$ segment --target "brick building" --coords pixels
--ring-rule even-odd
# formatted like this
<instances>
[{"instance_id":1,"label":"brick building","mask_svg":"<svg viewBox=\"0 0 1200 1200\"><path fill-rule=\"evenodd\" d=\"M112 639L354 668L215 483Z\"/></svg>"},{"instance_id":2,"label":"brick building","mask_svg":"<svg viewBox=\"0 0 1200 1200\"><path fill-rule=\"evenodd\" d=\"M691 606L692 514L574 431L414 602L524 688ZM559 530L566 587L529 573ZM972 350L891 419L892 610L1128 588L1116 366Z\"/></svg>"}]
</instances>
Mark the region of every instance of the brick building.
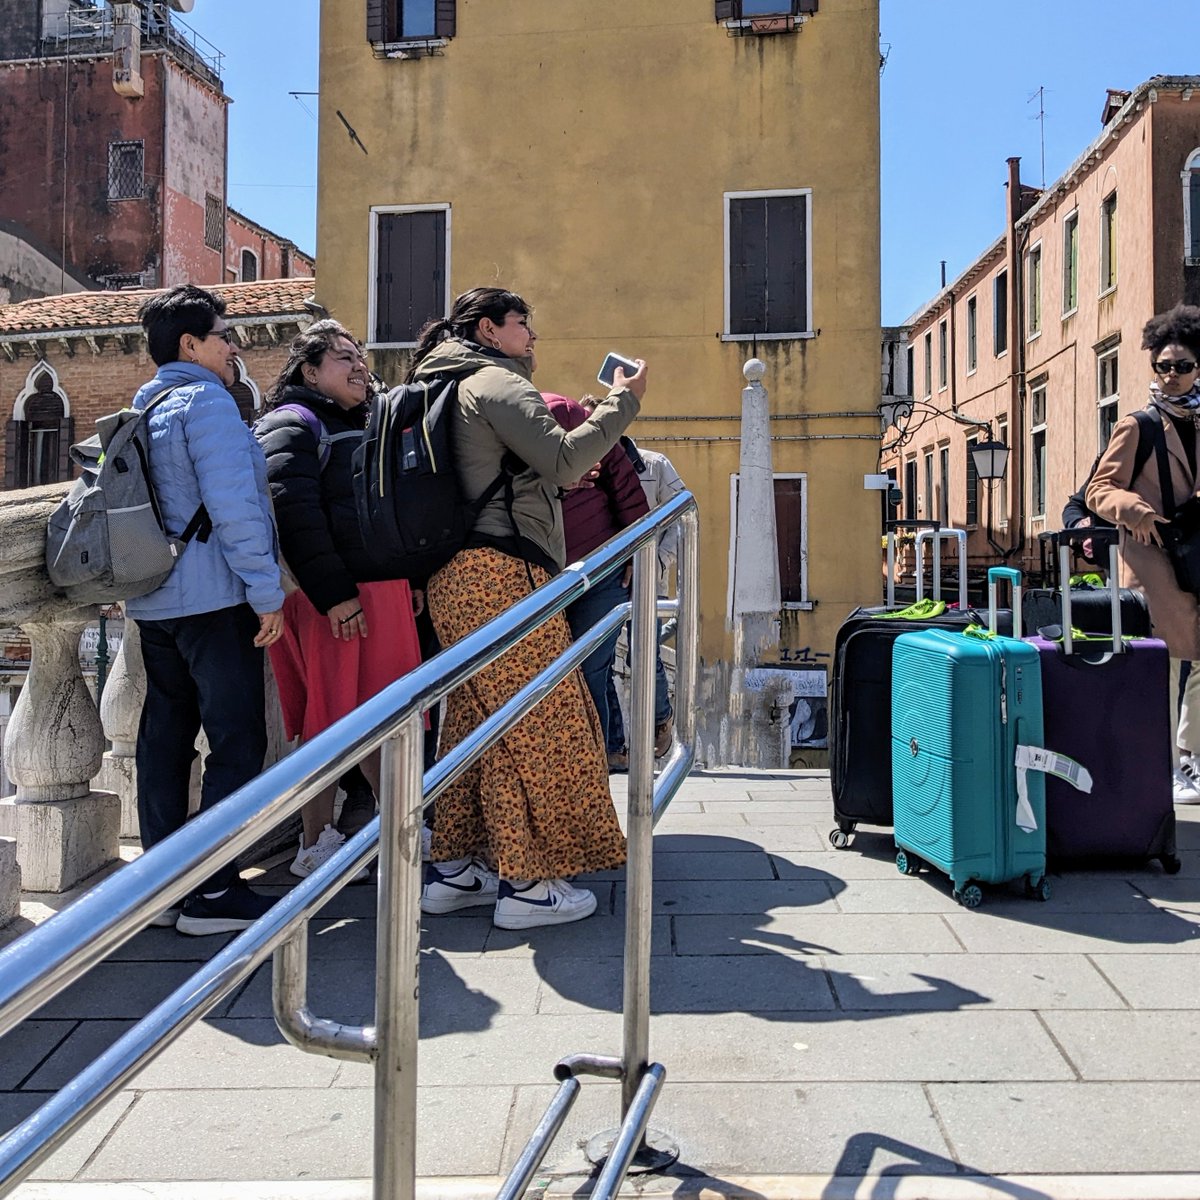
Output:
<instances>
[{"instance_id":1,"label":"brick building","mask_svg":"<svg viewBox=\"0 0 1200 1200\"><path fill-rule=\"evenodd\" d=\"M256 278L312 276L313 260L293 244L227 207L228 98L222 89L220 52L187 29L162 0L102 5L98 0L5 0L0 28L0 234L0 302L80 290L167 286L189 281L207 285Z\"/></svg>"},{"instance_id":2,"label":"brick building","mask_svg":"<svg viewBox=\"0 0 1200 1200\"><path fill-rule=\"evenodd\" d=\"M69 478L68 450L71 442L90 435L96 418L125 404L154 371L136 314L151 290L117 292L86 292L33 300L0 307L0 401L6 417L2 473L6 490ZM286 359L288 341L323 313L313 300L313 279L290 279L226 285L211 289L228 303L226 320L235 333L241 364L238 383L232 388L247 421L261 406L262 398Z\"/></svg>"},{"instance_id":3,"label":"brick building","mask_svg":"<svg viewBox=\"0 0 1200 1200\"><path fill-rule=\"evenodd\" d=\"M968 547L976 571L1002 560L1029 570L1038 565L1038 534L1058 528L1065 499L1083 480L1118 419L1145 405L1150 376L1140 330L1149 317L1182 301L1200 304L1200 95L1200 76L1156 76L1131 91L1109 91L1102 110L1101 132L1061 177L1042 190L1021 183L1018 159L1009 159L1006 230L983 254L906 322L907 344L897 372L909 396L885 395L885 415L895 421L885 432L883 464L901 483L903 517L935 520L969 531ZM989 432L1011 448L1006 478L987 484L976 477L968 450Z\"/></svg>"}]
</instances>

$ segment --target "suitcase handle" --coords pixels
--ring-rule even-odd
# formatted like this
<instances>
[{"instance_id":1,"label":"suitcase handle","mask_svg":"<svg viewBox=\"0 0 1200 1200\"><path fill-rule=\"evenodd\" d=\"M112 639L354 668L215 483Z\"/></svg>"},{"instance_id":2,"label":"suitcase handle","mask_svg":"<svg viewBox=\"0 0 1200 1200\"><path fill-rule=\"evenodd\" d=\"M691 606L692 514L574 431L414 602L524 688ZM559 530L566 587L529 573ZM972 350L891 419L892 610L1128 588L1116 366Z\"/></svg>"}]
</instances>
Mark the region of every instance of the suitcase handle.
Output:
<instances>
[{"instance_id":1,"label":"suitcase handle","mask_svg":"<svg viewBox=\"0 0 1200 1200\"><path fill-rule=\"evenodd\" d=\"M1008 581L1012 586L1013 637L1019 638L1022 628L1021 571L1008 567L991 567L987 572L988 588L988 611L989 631L996 635L998 627L997 610L997 598L998 586L1001 581Z\"/></svg>"},{"instance_id":2,"label":"suitcase handle","mask_svg":"<svg viewBox=\"0 0 1200 1200\"><path fill-rule=\"evenodd\" d=\"M948 528L918 530L915 538L916 572L916 597L918 601L923 598L924 588L923 560L925 542L932 540L933 559L932 572L932 599L937 600L941 599L942 574L941 569L941 544L944 539L957 542L959 569L959 608L964 609L968 607L967 590L967 531Z\"/></svg>"},{"instance_id":3,"label":"suitcase handle","mask_svg":"<svg viewBox=\"0 0 1200 1200\"><path fill-rule=\"evenodd\" d=\"M1121 654L1124 650L1122 631L1117 540L1113 535L1104 538L1109 544L1109 578L1108 583L1111 605L1111 616L1113 643L1112 654ZM1062 543L1059 548L1060 590L1062 597L1063 623L1063 651L1067 656L1073 653L1072 619L1070 590L1070 573L1071 545ZM1087 526L1063 532L1061 536L1066 542L1068 533L1071 541L1084 541L1088 535ZM1115 535L1115 531L1096 531Z\"/></svg>"}]
</instances>

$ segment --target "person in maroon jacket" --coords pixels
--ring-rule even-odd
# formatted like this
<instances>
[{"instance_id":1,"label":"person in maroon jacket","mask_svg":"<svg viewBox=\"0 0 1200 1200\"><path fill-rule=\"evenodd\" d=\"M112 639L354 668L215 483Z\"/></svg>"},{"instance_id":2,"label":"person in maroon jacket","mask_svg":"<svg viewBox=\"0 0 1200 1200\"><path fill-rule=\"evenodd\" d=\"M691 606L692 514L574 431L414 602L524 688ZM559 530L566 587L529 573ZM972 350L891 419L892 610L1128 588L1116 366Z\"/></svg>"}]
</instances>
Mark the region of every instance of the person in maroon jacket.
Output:
<instances>
[{"instance_id":1,"label":"person in maroon jacket","mask_svg":"<svg viewBox=\"0 0 1200 1200\"><path fill-rule=\"evenodd\" d=\"M568 563L578 560L648 513L649 506L637 474L620 444L614 446L580 484L564 493L561 503ZM632 563L610 575L565 609L572 636L577 638L616 606L628 600ZM598 714L606 746L609 729L608 684L614 658L619 629L597 647L582 664L584 677ZM584 423L590 412L578 402L553 393L542 393L551 412L563 429L571 430Z\"/></svg>"}]
</instances>

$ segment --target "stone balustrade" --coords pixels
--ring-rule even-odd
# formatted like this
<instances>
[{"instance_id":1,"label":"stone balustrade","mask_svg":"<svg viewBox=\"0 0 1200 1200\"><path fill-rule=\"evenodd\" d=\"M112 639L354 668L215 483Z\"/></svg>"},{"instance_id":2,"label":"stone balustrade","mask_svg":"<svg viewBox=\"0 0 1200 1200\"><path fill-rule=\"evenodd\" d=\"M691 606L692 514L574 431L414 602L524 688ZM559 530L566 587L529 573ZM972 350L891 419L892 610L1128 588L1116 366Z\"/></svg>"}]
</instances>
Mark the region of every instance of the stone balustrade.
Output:
<instances>
[{"instance_id":1,"label":"stone balustrade","mask_svg":"<svg viewBox=\"0 0 1200 1200\"><path fill-rule=\"evenodd\" d=\"M5 768L17 791L0 818L0 834L16 840L16 867L6 870L0 853L0 922L16 910L12 895L15 879L28 891L62 892L118 857L119 801L115 793L92 788L104 755L104 733L97 707L84 681L78 657L79 635L96 614L95 608L75 606L51 585L43 568L47 518L69 485L57 485L0 493L0 623L19 626L29 638L32 650L29 672L4 734Z\"/></svg>"}]
</instances>

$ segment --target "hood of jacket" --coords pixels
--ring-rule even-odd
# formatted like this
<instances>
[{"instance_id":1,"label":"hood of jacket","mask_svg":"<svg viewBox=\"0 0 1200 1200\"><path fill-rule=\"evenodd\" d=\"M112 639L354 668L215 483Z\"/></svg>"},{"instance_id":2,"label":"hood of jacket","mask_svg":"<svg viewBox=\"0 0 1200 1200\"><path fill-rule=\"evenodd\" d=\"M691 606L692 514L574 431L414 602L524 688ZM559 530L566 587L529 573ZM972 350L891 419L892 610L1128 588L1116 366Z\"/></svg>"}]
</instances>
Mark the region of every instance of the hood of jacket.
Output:
<instances>
[{"instance_id":1,"label":"hood of jacket","mask_svg":"<svg viewBox=\"0 0 1200 1200\"><path fill-rule=\"evenodd\" d=\"M418 365L414 378L419 380L437 375L449 376L461 379L485 367L499 367L512 371L527 381L531 380L532 370L528 360L512 358L464 339L449 337L433 347Z\"/></svg>"}]
</instances>

